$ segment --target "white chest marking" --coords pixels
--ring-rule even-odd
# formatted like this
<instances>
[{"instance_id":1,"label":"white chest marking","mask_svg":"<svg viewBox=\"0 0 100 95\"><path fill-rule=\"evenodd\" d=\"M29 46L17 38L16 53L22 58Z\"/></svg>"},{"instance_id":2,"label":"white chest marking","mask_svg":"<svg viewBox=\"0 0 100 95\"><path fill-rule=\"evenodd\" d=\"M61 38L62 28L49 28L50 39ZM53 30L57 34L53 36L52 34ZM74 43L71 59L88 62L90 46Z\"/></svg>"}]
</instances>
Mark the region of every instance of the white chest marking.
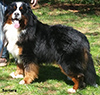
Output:
<instances>
[{"instance_id":1,"label":"white chest marking","mask_svg":"<svg viewBox=\"0 0 100 95\"><path fill-rule=\"evenodd\" d=\"M6 33L5 34L8 41L7 49L13 56L13 57L18 59L19 63L20 63L19 53L19 49L17 45L16 44L17 40L18 41L19 34L20 36L20 31L18 29L14 28L13 24L9 25L10 24L5 24L4 28L3 28L5 32L6 30Z\"/></svg>"}]
</instances>

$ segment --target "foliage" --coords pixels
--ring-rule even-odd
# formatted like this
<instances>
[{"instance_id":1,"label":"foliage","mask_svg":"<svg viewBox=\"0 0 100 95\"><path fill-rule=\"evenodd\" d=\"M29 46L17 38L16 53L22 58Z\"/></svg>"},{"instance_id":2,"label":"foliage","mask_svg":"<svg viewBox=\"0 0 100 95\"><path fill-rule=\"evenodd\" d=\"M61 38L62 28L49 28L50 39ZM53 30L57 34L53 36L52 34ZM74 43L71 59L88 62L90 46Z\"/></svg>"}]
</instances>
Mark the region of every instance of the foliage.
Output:
<instances>
[{"instance_id":1,"label":"foliage","mask_svg":"<svg viewBox=\"0 0 100 95\"><path fill-rule=\"evenodd\" d=\"M48 3L52 4L59 3L63 3L76 4L100 4L100 0L39 0L40 3Z\"/></svg>"},{"instance_id":2,"label":"foliage","mask_svg":"<svg viewBox=\"0 0 100 95\"><path fill-rule=\"evenodd\" d=\"M81 4L99 4L100 2L100 0L68 0L68 3Z\"/></svg>"}]
</instances>

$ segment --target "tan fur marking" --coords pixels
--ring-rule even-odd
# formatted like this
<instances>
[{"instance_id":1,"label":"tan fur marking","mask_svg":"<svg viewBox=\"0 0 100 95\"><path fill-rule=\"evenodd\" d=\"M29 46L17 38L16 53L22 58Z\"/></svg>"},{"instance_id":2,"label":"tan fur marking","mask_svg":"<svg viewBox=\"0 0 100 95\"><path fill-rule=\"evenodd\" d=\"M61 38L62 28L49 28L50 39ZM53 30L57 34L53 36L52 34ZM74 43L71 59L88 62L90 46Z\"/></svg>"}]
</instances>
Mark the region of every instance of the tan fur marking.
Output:
<instances>
[{"instance_id":1,"label":"tan fur marking","mask_svg":"<svg viewBox=\"0 0 100 95\"><path fill-rule=\"evenodd\" d=\"M23 48L19 46L18 45L19 51L19 55L23 54L22 53Z\"/></svg>"},{"instance_id":2,"label":"tan fur marking","mask_svg":"<svg viewBox=\"0 0 100 95\"><path fill-rule=\"evenodd\" d=\"M24 69L23 64L17 64L17 68L15 74L14 72L15 76L16 76L20 74L23 74L24 73Z\"/></svg>"},{"instance_id":3,"label":"tan fur marking","mask_svg":"<svg viewBox=\"0 0 100 95\"><path fill-rule=\"evenodd\" d=\"M85 62L87 63L88 60L88 56L86 48L84 51Z\"/></svg>"},{"instance_id":4,"label":"tan fur marking","mask_svg":"<svg viewBox=\"0 0 100 95\"><path fill-rule=\"evenodd\" d=\"M84 62L83 60L84 64L83 62L82 66L85 70L87 68L88 58L87 49L84 49Z\"/></svg>"},{"instance_id":5,"label":"tan fur marking","mask_svg":"<svg viewBox=\"0 0 100 95\"><path fill-rule=\"evenodd\" d=\"M18 7L14 6L13 8L16 9Z\"/></svg>"},{"instance_id":6,"label":"tan fur marking","mask_svg":"<svg viewBox=\"0 0 100 95\"><path fill-rule=\"evenodd\" d=\"M27 21L26 17L24 17L24 21L25 27L27 25L28 19Z\"/></svg>"},{"instance_id":7,"label":"tan fur marking","mask_svg":"<svg viewBox=\"0 0 100 95\"><path fill-rule=\"evenodd\" d=\"M73 89L77 90L79 87L79 80L75 78L71 78L74 83Z\"/></svg>"},{"instance_id":8,"label":"tan fur marking","mask_svg":"<svg viewBox=\"0 0 100 95\"><path fill-rule=\"evenodd\" d=\"M25 84L29 84L36 78L38 78L39 68L39 66L33 63L29 64L29 69L27 71L25 68L25 79L24 77Z\"/></svg>"},{"instance_id":9,"label":"tan fur marking","mask_svg":"<svg viewBox=\"0 0 100 95\"><path fill-rule=\"evenodd\" d=\"M21 6L20 9L21 10L24 8Z\"/></svg>"},{"instance_id":10,"label":"tan fur marking","mask_svg":"<svg viewBox=\"0 0 100 95\"><path fill-rule=\"evenodd\" d=\"M10 17L9 15L6 23L8 24L12 24L12 15L10 15Z\"/></svg>"},{"instance_id":11,"label":"tan fur marking","mask_svg":"<svg viewBox=\"0 0 100 95\"><path fill-rule=\"evenodd\" d=\"M61 72L67 76L68 76L64 71L60 65L59 64L59 68L61 69Z\"/></svg>"},{"instance_id":12,"label":"tan fur marking","mask_svg":"<svg viewBox=\"0 0 100 95\"><path fill-rule=\"evenodd\" d=\"M26 27L28 21L28 17L27 19L26 17L22 15L21 26L22 29Z\"/></svg>"}]
</instances>

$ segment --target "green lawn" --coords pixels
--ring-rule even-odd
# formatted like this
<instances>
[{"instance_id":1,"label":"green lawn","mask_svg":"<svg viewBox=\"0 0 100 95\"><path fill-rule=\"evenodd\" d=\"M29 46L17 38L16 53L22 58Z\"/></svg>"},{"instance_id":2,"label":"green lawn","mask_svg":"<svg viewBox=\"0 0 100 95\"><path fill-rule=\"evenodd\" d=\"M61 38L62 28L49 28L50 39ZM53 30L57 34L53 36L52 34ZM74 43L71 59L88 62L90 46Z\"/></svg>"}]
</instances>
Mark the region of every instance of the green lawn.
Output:
<instances>
[{"instance_id":1,"label":"green lawn","mask_svg":"<svg viewBox=\"0 0 100 95\"><path fill-rule=\"evenodd\" d=\"M8 75L12 72L15 71L16 67L16 66L13 60L12 61L12 57L10 57L11 60L8 66L6 67L0 67L0 95L67 95L67 91L68 89L73 87L73 83L67 80L67 77L61 73L60 69L55 64L53 65L48 65L42 64L44 65L40 67L39 79L36 79L32 84L26 85L20 85L18 84L21 79L13 79ZM38 17L38 19L44 23L51 24L49 25L57 24L61 24L71 26L76 29L80 31L86 35L90 43L91 49L91 53L93 57L97 75L97 83L100 85L100 15L96 15L95 11L90 11L74 10L69 9L65 10L61 7L58 8L54 6L45 6L37 9L33 10L34 14ZM94 88L94 87L88 85L85 89L80 90L79 89L75 95L100 95L100 86L98 86L98 88ZM2 89L7 90L7 92L3 92ZM13 90L15 91L10 91L8 90Z\"/></svg>"}]
</instances>

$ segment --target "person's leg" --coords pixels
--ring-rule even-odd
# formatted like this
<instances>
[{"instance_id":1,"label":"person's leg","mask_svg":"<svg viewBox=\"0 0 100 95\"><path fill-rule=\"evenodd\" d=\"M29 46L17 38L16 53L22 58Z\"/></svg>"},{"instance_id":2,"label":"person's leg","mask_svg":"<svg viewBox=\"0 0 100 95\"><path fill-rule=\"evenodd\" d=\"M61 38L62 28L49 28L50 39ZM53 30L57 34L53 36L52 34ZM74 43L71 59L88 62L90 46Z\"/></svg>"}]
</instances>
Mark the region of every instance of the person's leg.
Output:
<instances>
[{"instance_id":1,"label":"person's leg","mask_svg":"<svg viewBox=\"0 0 100 95\"><path fill-rule=\"evenodd\" d=\"M5 8L0 1L0 53L2 48L3 42L3 35L4 37L2 29L3 17L4 12ZM7 52L6 46L3 50L2 57L0 59L0 66L6 66L7 64L7 60L9 57L8 50Z\"/></svg>"}]
</instances>

